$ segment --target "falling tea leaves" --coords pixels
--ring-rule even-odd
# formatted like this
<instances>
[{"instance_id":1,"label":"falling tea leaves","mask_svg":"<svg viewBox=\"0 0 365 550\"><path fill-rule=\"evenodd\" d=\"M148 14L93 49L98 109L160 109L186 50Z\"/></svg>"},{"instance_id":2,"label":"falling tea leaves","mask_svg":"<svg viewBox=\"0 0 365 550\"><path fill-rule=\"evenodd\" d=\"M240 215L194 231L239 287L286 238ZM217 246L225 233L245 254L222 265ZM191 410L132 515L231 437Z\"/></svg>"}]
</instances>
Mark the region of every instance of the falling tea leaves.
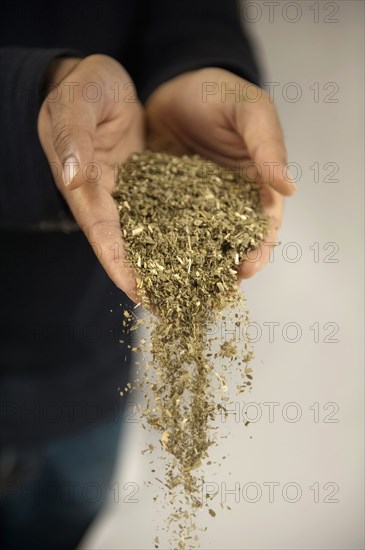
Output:
<instances>
[{"instance_id":1,"label":"falling tea leaves","mask_svg":"<svg viewBox=\"0 0 365 550\"><path fill-rule=\"evenodd\" d=\"M211 427L218 411L215 401L216 385L223 395L227 393L227 386L223 376L215 369L209 349L208 328L218 317L224 308L238 302L238 265L245 260L249 251L259 246L269 229L269 221L261 209L258 185L244 180L238 173L227 170L196 155L178 157L167 153L146 152L134 155L121 167L113 195L117 205L128 260L134 270L142 305L155 315L151 338L152 368L147 369L143 382L146 395L146 408L142 413L148 424L159 432L161 448L171 459L166 461L165 482L173 507L169 522L177 526L175 533L179 548L183 549L195 526L193 520L202 503L199 493L200 479L196 472L207 458L209 449L216 439ZM249 350L240 360L234 339L223 343L216 357L227 358L242 366L245 382L237 388L239 392L251 384L252 376L244 371L244 366L251 357ZM215 518L216 512L209 508L209 515ZM124 317L128 322L130 314L124 311ZM174 493L178 488L182 489L177 498ZM183 508L188 502L189 510Z\"/></svg>"}]
</instances>

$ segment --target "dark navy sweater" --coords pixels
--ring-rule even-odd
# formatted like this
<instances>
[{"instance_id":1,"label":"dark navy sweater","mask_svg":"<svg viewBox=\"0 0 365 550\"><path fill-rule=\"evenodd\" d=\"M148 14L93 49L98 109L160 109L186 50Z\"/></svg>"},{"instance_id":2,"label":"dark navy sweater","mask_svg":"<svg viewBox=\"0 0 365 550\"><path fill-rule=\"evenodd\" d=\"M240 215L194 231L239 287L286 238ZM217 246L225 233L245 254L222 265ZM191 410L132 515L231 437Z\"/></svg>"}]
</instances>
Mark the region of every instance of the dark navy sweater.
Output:
<instances>
[{"instance_id":1,"label":"dark navy sweater","mask_svg":"<svg viewBox=\"0 0 365 550\"><path fill-rule=\"evenodd\" d=\"M101 53L113 56L128 70L136 84L139 97L143 102L159 84L183 72L209 66L222 67L253 82L258 83L257 68L247 39L242 29L238 2L230 0L65 0L61 2L4 0L0 28L0 251L2 267L0 285L1 308L0 345L0 437L3 443L34 444L123 413L118 389L129 380L130 361L126 344L120 344L122 311L129 301L106 276L81 231L62 230L64 220L70 219L68 208L53 182L51 173L37 136L37 120L47 68L55 57Z\"/></svg>"}]
</instances>

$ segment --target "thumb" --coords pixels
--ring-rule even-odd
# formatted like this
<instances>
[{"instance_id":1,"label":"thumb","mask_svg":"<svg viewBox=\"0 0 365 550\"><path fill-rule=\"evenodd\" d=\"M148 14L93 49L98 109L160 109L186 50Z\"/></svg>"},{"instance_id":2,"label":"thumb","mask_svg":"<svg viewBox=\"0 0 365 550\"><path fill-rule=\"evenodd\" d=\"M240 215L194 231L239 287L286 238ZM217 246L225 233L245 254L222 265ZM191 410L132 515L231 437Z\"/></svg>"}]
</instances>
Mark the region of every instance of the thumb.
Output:
<instances>
[{"instance_id":1,"label":"thumb","mask_svg":"<svg viewBox=\"0 0 365 550\"><path fill-rule=\"evenodd\" d=\"M262 184L268 184L280 194L288 196L294 194L296 189L294 180L287 168L287 157L284 138L275 106L270 100L268 95L262 91L262 94L259 101L255 103L245 103L239 104L238 119L238 123L239 131L248 150L250 157L258 167L260 176L259 179Z\"/></svg>"},{"instance_id":2,"label":"thumb","mask_svg":"<svg viewBox=\"0 0 365 550\"><path fill-rule=\"evenodd\" d=\"M88 171L94 159L94 151L92 135L94 131L80 123L76 116L72 121L72 112L62 116L52 129L52 138L54 149L61 167L63 183L68 189L74 189L81 186L87 178Z\"/></svg>"}]
</instances>

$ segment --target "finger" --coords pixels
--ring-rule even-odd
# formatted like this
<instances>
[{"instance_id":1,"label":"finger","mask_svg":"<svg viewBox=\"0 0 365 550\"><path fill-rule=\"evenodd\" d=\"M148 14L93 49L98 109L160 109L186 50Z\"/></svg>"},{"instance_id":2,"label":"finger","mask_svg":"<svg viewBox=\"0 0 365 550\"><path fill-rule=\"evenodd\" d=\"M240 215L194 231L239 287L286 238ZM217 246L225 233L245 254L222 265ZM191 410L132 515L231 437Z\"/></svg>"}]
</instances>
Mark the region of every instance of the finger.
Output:
<instances>
[{"instance_id":1,"label":"finger","mask_svg":"<svg viewBox=\"0 0 365 550\"><path fill-rule=\"evenodd\" d=\"M259 179L261 183L270 185L277 191L283 195L289 196L295 193L296 188L294 180L286 166L287 162L287 155L282 131L276 109L266 92L262 91L260 98L257 102L245 102L237 104L237 123L239 132L247 148L249 155L256 164L259 171Z\"/></svg>"},{"instance_id":2,"label":"finger","mask_svg":"<svg viewBox=\"0 0 365 550\"><path fill-rule=\"evenodd\" d=\"M72 190L66 189L64 195L77 222L85 234L96 255L111 279L134 302L140 302L137 292L135 276L132 269L126 259L126 255L120 227L119 215L113 199L105 187L98 184L92 184Z\"/></svg>"},{"instance_id":3,"label":"finger","mask_svg":"<svg viewBox=\"0 0 365 550\"><path fill-rule=\"evenodd\" d=\"M264 187L261 191L261 200L264 212L270 217L270 228L268 233L260 247L249 252L247 256L247 260L240 265L238 276L239 279L246 279L253 276L265 267L272 257L273 248L277 243L277 234L281 224L284 204L284 199L279 193L268 187Z\"/></svg>"},{"instance_id":4,"label":"finger","mask_svg":"<svg viewBox=\"0 0 365 550\"><path fill-rule=\"evenodd\" d=\"M65 187L72 189L79 187L84 183L85 179L83 172L87 169L94 160L94 149L93 140L96 128L96 123L95 114L83 100L80 104L79 100L77 104L71 103L66 105L61 103L52 107L50 112L51 118L51 133L50 137L57 159L61 166L63 183Z\"/></svg>"},{"instance_id":5,"label":"finger","mask_svg":"<svg viewBox=\"0 0 365 550\"><path fill-rule=\"evenodd\" d=\"M102 108L97 104L87 102L82 96L78 86L72 93L62 95L54 101L49 97L43 102L38 119L38 133L41 144L51 166L53 172L57 174L55 179L61 192L67 187L73 189L81 185L86 181L82 174L94 160L94 146L93 141L95 134L98 117Z\"/></svg>"},{"instance_id":6,"label":"finger","mask_svg":"<svg viewBox=\"0 0 365 550\"><path fill-rule=\"evenodd\" d=\"M276 220L272 218L272 226L266 238L259 248L251 251L247 254L247 259L240 266L238 274L238 279L247 279L252 277L266 266L271 257L273 248L277 243L277 229L275 228Z\"/></svg>"}]
</instances>

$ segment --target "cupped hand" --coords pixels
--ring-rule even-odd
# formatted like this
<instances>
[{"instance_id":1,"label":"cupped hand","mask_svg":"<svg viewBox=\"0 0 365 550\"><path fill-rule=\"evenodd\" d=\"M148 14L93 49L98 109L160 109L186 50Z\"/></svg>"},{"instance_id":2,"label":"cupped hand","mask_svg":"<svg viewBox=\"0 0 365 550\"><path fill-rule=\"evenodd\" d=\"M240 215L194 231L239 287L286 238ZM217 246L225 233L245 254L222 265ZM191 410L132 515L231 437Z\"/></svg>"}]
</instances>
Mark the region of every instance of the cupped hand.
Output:
<instances>
[{"instance_id":1,"label":"cupped hand","mask_svg":"<svg viewBox=\"0 0 365 550\"><path fill-rule=\"evenodd\" d=\"M93 55L81 60L64 59L58 63L51 80L58 86L49 92L41 107L38 120L38 133L41 144L49 162L56 184L69 206L76 221L85 234L106 271L116 285L133 300L137 300L134 276L126 261L117 208L111 195L115 182L115 176L118 165L129 157L131 153L145 149L144 122L144 110L131 91L132 81L125 69L113 58L103 55Z\"/></svg>"},{"instance_id":2,"label":"cupped hand","mask_svg":"<svg viewBox=\"0 0 365 550\"><path fill-rule=\"evenodd\" d=\"M150 147L158 149L167 149L174 153L197 153L203 157L210 159L227 168L239 169L248 180L258 181L260 185L261 201L264 209L271 219L271 229L260 249L251 251L247 260L240 267L239 278L249 278L262 268L269 260L271 247L275 243L282 218L284 197L292 195L295 191L295 184L286 166L287 158L283 135L276 109L269 96L265 91L249 82L225 70L217 68L205 68L180 75L163 84L153 92L146 104L146 110Z\"/></svg>"}]
</instances>

